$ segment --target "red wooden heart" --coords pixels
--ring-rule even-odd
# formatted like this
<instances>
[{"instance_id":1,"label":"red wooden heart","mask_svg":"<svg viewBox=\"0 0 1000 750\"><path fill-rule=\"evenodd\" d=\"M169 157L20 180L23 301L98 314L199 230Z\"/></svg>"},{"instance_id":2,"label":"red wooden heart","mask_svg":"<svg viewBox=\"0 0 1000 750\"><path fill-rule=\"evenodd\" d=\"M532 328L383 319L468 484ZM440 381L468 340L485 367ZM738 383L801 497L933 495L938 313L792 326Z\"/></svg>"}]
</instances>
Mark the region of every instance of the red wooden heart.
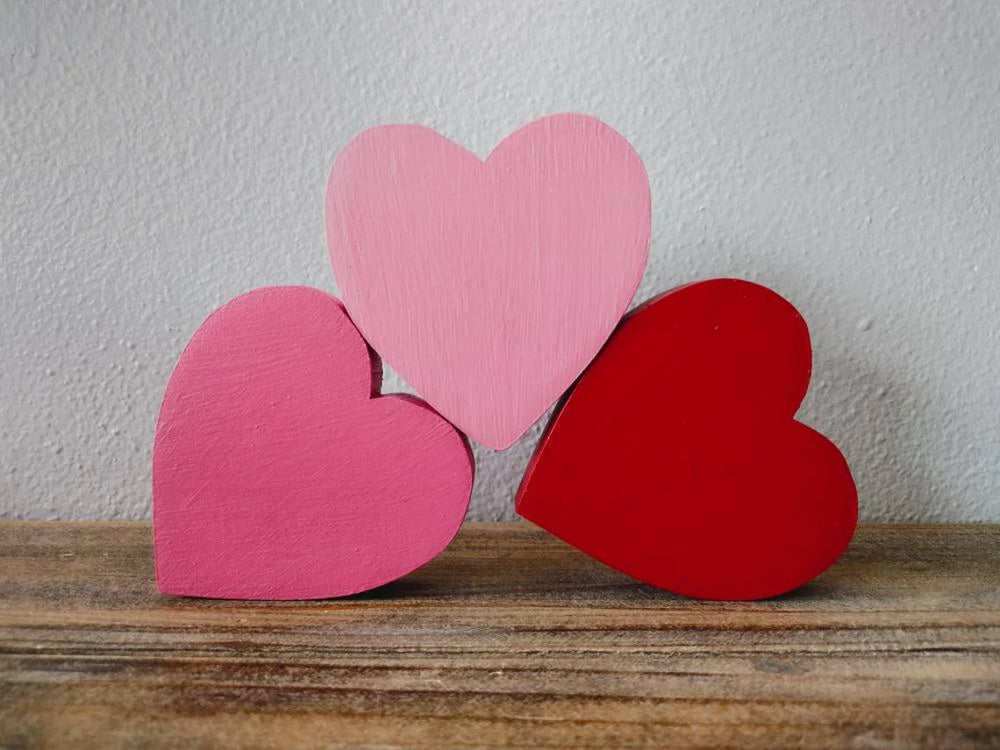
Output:
<instances>
[{"instance_id":1,"label":"red wooden heart","mask_svg":"<svg viewBox=\"0 0 1000 750\"><path fill-rule=\"evenodd\" d=\"M555 413L523 479L517 498L517 512L597 559L640 580L688 596L711 599L759 599L786 593L820 574L838 558L851 539L857 522L857 492L846 461L833 443L793 418L808 388L812 351L805 321L787 301L764 287L740 280L720 279L691 284L665 294L630 313Z\"/></svg>"}]
</instances>

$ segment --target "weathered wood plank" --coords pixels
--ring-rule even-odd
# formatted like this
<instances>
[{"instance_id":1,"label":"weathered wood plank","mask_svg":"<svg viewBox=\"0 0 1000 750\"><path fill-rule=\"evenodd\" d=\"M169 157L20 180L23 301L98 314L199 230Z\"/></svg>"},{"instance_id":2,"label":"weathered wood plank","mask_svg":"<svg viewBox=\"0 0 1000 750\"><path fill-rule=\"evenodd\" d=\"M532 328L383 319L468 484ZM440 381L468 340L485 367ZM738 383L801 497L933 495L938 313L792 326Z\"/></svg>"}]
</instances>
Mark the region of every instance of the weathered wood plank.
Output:
<instances>
[{"instance_id":1,"label":"weathered wood plank","mask_svg":"<svg viewBox=\"0 0 1000 750\"><path fill-rule=\"evenodd\" d=\"M366 595L336 601L251 603L169 598L155 593L148 525L75 523L0 523L0 747L337 746L712 747L1000 747L1000 526L863 526L844 559L814 583L778 600L731 604L685 600L633 582L526 524L469 524L443 556L408 577Z\"/></svg>"}]
</instances>

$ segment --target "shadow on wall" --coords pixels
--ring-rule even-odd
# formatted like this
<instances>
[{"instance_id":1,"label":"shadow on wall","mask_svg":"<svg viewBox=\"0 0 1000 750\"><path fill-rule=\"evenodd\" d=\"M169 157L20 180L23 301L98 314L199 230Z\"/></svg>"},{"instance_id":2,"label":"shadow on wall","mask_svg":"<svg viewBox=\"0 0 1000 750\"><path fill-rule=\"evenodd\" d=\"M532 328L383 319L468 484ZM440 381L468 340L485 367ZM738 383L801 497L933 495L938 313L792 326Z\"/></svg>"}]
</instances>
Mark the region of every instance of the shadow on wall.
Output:
<instances>
[{"instance_id":1,"label":"shadow on wall","mask_svg":"<svg viewBox=\"0 0 1000 750\"><path fill-rule=\"evenodd\" d=\"M951 504L934 481L932 472L920 457L921 436L929 429L925 406L917 394L902 384L891 382L860 362L842 359L814 361L813 379L809 392L796 418L821 432L835 442L847 459L858 487L861 520L874 521L942 521ZM495 451L473 444L477 473L470 516L483 520L515 520L514 498L527 464L551 415L551 409L508 451Z\"/></svg>"},{"instance_id":2,"label":"shadow on wall","mask_svg":"<svg viewBox=\"0 0 1000 750\"><path fill-rule=\"evenodd\" d=\"M817 360L814 353L813 379L809 393L796 418L825 434L836 443L848 461L858 488L861 521L933 521L942 519L950 499L942 496L929 468L920 458L921 435L928 429L927 409L918 396L904 384L890 381L862 363L847 359Z\"/></svg>"},{"instance_id":3,"label":"shadow on wall","mask_svg":"<svg viewBox=\"0 0 1000 750\"><path fill-rule=\"evenodd\" d=\"M476 466L475 482L469 517L479 520L500 521L519 520L514 508L514 500L522 478L540 437L555 407L551 407L515 444L505 451L496 451L472 442Z\"/></svg>"}]
</instances>

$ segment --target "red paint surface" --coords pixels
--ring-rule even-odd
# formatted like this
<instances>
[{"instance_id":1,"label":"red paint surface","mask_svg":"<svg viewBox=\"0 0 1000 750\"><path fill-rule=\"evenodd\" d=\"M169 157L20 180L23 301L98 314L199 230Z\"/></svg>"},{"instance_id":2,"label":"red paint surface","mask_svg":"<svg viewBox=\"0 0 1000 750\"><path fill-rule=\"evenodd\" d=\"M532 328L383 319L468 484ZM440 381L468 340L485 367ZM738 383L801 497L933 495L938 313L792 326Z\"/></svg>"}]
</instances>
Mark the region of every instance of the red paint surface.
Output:
<instances>
[{"instance_id":1,"label":"red paint surface","mask_svg":"<svg viewBox=\"0 0 1000 750\"><path fill-rule=\"evenodd\" d=\"M258 599L322 598L352 594L379 586L414 570L442 551L457 531L467 510L473 478L472 458L463 436L424 403L409 396L379 396L380 367L339 302L324 292L303 287L270 287L243 294L211 315L191 338L171 376L160 411L153 454L153 513L157 584L164 593L225 598Z\"/></svg>"},{"instance_id":2,"label":"red paint surface","mask_svg":"<svg viewBox=\"0 0 1000 750\"><path fill-rule=\"evenodd\" d=\"M764 287L738 280L721 279L692 284L667 293L630 314L557 411L528 468L517 497L517 512L597 559L640 580L688 596L712 599L759 599L787 592L817 576L838 558L852 537L857 521L857 494L848 466L835 444L793 418L809 385L812 352L806 323L787 301Z\"/></svg>"}]
</instances>

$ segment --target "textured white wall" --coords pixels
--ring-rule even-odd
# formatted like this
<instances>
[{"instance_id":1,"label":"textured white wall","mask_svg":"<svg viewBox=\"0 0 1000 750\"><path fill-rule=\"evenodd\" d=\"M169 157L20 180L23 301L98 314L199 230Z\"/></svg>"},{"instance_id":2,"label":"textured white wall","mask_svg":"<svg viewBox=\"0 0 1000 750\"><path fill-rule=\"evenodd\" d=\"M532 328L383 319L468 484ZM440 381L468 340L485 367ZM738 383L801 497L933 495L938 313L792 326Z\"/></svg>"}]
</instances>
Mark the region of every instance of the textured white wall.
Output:
<instances>
[{"instance_id":1,"label":"textured white wall","mask_svg":"<svg viewBox=\"0 0 1000 750\"><path fill-rule=\"evenodd\" d=\"M62 5L4 0L0 6L2 109L0 337L0 516L48 518L145 517L148 513L150 444L159 401L171 367L189 335L211 309L245 289L273 283L305 283L336 291L326 260L322 207L327 171L337 150L365 126L396 121L425 123L484 155L510 130L539 115L568 110L595 114L628 136L646 163L652 181L654 212L651 260L638 300L688 280L731 274L767 283L797 304L811 325L815 349L815 381L801 416L840 444L859 481L862 512L867 519L1000 520L1000 8L995 0L900 2L607 2L603 0L393 3L141 2ZM506 454L479 449L475 517L511 517L512 497L538 428Z\"/></svg>"}]
</instances>

